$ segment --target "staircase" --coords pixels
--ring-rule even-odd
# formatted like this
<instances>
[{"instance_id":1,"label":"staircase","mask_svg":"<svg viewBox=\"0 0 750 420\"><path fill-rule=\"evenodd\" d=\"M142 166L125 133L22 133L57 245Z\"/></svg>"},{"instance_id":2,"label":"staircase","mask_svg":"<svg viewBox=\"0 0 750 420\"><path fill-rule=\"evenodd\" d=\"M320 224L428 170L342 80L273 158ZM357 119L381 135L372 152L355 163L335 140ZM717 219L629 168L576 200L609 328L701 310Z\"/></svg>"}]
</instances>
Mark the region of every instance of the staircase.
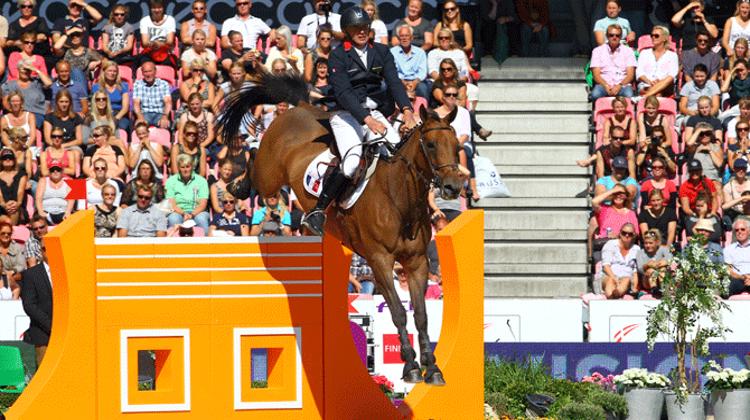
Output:
<instances>
[{"instance_id":1,"label":"staircase","mask_svg":"<svg viewBox=\"0 0 750 420\"><path fill-rule=\"evenodd\" d=\"M587 156L590 142L589 121L591 110L583 80L584 60L565 58L509 58L500 68L491 60L484 62L479 92L478 119L481 124L495 133L485 142L477 140L478 154L492 159L513 197L481 199L476 205L485 209L485 297L561 297L576 296L586 291L588 271L586 248L586 232L590 206L588 195L583 198L575 197L589 186L591 170L578 167L575 162Z\"/></svg>"}]
</instances>

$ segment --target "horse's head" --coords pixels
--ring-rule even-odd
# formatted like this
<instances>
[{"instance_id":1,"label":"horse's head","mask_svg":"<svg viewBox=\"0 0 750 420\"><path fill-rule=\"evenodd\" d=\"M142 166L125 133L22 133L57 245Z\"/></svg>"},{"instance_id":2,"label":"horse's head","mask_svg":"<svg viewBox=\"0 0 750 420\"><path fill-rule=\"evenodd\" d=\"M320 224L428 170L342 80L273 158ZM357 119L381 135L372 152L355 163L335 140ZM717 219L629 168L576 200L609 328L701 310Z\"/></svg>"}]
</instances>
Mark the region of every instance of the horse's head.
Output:
<instances>
[{"instance_id":1,"label":"horse's head","mask_svg":"<svg viewBox=\"0 0 750 420\"><path fill-rule=\"evenodd\" d=\"M422 107L419 112L423 123L418 130L421 146L429 164L435 184L440 190L442 198L449 200L457 198L464 184L464 178L459 170L458 161L458 155L461 148L454 129L449 125L456 116L458 108L455 109L444 118L440 118L437 114Z\"/></svg>"}]
</instances>

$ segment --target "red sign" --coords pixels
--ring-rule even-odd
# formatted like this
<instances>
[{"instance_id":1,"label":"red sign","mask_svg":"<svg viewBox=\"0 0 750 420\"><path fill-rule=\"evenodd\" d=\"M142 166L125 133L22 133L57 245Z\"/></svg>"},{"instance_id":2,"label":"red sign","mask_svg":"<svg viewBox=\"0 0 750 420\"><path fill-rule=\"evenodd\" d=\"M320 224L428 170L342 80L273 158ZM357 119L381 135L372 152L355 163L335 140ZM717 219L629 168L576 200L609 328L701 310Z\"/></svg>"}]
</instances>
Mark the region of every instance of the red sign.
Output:
<instances>
[{"instance_id":1,"label":"red sign","mask_svg":"<svg viewBox=\"0 0 750 420\"><path fill-rule=\"evenodd\" d=\"M65 179L66 184L71 188L65 199L75 200L80 199L87 199L86 188L86 179Z\"/></svg>"},{"instance_id":2,"label":"red sign","mask_svg":"<svg viewBox=\"0 0 750 420\"><path fill-rule=\"evenodd\" d=\"M383 334L383 364L403 364L400 353L401 347L398 334ZM413 347L413 334L409 334L408 337L410 343Z\"/></svg>"}]
</instances>

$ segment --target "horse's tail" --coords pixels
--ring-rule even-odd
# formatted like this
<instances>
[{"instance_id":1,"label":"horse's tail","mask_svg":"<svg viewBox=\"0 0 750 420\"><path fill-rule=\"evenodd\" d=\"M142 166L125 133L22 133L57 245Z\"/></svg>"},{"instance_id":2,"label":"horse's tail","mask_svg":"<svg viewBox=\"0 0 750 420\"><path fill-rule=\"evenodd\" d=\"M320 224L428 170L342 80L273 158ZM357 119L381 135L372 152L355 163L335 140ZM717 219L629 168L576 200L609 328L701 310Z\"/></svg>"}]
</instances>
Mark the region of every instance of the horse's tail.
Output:
<instances>
[{"instance_id":1,"label":"horse's tail","mask_svg":"<svg viewBox=\"0 0 750 420\"><path fill-rule=\"evenodd\" d=\"M225 142L232 141L240 129L244 120L253 107L262 104L277 104L281 102L286 102L294 106L302 102L309 102L309 89L302 76L286 72L282 74L263 73L258 80L248 83L225 99L222 111L218 119L217 126L222 133Z\"/></svg>"}]
</instances>

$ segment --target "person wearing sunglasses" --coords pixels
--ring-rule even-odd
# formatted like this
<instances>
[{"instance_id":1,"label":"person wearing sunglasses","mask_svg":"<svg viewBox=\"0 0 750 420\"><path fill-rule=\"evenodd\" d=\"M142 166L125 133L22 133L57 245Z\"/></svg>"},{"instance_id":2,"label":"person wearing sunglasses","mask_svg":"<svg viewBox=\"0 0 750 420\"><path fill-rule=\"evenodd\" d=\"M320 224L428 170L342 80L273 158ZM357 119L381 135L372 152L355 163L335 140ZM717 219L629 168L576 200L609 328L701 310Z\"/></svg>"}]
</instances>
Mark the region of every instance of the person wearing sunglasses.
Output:
<instances>
[{"instance_id":1,"label":"person wearing sunglasses","mask_svg":"<svg viewBox=\"0 0 750 420\"><path fill-rule=\"evenodd\" d=\"M320 45L320 40L316 39L324 28L333 37L329 41L334 46L338 45L339 41L344 39L344 34L340 27L341 15L332 11L332 0L312 0L314 12L303 17L298 26L297 33L297 48L301 49L306 55Z\"/></svg>"},{"instance_id":2,"label":"person wearing sunglasses","mask_svg":"<svg viewBox=\"0 0 750 420\"><path fill-rule=\"evenodd\" d=\"M91 27L101 21L103 17L97 9L83 0L68 0L68 14L55 20L51 30L53 49L58 51L58 55L62 55L70 45L70 36L75 33L70 30L75 29L80 35L82 42L88 45L89 38L89 34Z\"/></svg>"},{"instance_id":3,"label":"person wearing sunglasses","mask_svg":"<svg viewBox=\"0 0 750 420\"><path fill-rule=\"evenodd\" d=\"M134 58L132 54L135 42L135 28L127 21L129 13L129 9L127 5L119 4L113 7L110 13L108 23L103 27L101 37L100 51L110 60L120 64L129 64L134 62Z\"/></svg>"},{"instance_id":4,"label":"person wearing sunglasses","mask_svg":"<svg viewBox=\"0 0 750 420\"><path fill-rule=\"evenodd\" d=\"M621 28L622 32L621 36L618 42L625 44L636 41L636 34L631 28L629 20L620 16L622 8L619 0L609 0L605 2L605 10L606 16L596 21L594 25L593 35L597 46L603 45L609 41L607 35L609 26L613 25L617 25Z\"/></svg>"},{"instance_id":5,"label":"person wearing sunglasses","mask_svg":"<svg viewBox=\"0 0 750 420\"><path fill-rule=\"evenodd\" d=\"M61 162L53 159L48 165L49 175L40 179L37 188L35 196L35 207L37 212L41 217L45 218L50 225L56 225L60 223L72 213L75 205L75 200L65 198L71 189L63 178L63 166Z\"/></svg>"},{"instance_id":6,"label":"person wearing sunglasses","mask_svg":"<svg viewBox=\"0 0 750 420\"><path fill-rule=\"evenodd\" d=\"M42 128L47 110L46 98L49 94L49 89L52 84L52 80L44 73L39 71L30 60L20 60L15 67L18 69L18 79L6 81L2 86L2 93L3 107L6 111L11 110L9 99L10 95L15 92L20 93L23 98L22 105L22 109L35 115L34 121L38 130Z\"/></svg>"},{"instance_id":7,"label":"person wearing sunglasses","mask_svg":"<svg viewBox=\"0 0 750 420\"><path fill-rule=\"evenodd\" d=\"M730 277L729 292L729 296L746 292L750 292L750 220L743 218L737 218L732 226L734 233L735 241L725 247L723 251L724 261L727 264Z\"/></svg>"},{"instance_id":8,"label":"person wearing sunglasses","mask_svg":"<svg viewBox=\"0 0 750 420\"><path fill-rule=\"evenodd\" d=\"M697 64L702 64L707 67L709 79L719 83L719 75L722 64L722 60L720 55L711 49L712 46L711 41L716 38L704 29L699 28L696 34L692 38L694 46L689 49L684 45L687 38L683 36L683 51L681 56L683 75L686 82L693 80L693 70Z\"/></svg>"},{"instance_id":9,"label":"person wearing sunglasses","mask_svg":"<svg viewBox=\"0 0 750 420\"><path fill-rule=\"evenodd\" d=\"M33 33L35 36L30 39L34 42L33 47L33 54L38 55L44 58L46 66L46 70L50 70L54 66L55 58L51 53L49 37L50 37L50 30L45 19L35 15L36 0L22 0L17 2L19 14L18 19L10 23L5 46L9 51L17 51L21 49L23 45L22 35L26 33Z\"/></svg>"},{"instance_id":10,"label":"person wearing sunglasses","mask_svg":"<svg viewBox=\"0 0 750 420\"><path fill-rule=\"evenodd\" d=\"M155 205L153 192L151 188L145 185L140 185L136 192L136 203L122 210L117 222L117 237L165 237L167 230L167 219L164 212Z\"/></svg>"},{"instance_id":11,"label":"person wearing sunglasses","mask_svg":"<svg viewBox=\"0 0 750 420\"><path fill-rule=\"evenodd\" d=\"M639 149L635 157L637 180L642 181L653 177L654 169L661 171L661 175L670 178L674 178L676 174L676 157L671 147L664 147L664 140L666 133L662 126L655 126L652 132L652 136L645 139L643 143L639 144ZM661 160L661 164L655 162L657 158Z\"/></svg>"},{"instance_id":12,"label":"person wearing sunglasses","mask_svg":"<svg viewBox=\"0 0 750 420\"><path fill-rule=\"evenodd\" d=\"M250 232L250 221L244 213L237 210L238 200L230 193L225 191L221 199L222 211L215 215L209 227L208 236L249 236ZM222 231L222 235L217 234L216 231Z\"/></svg>"},{"instance_id":13,"label":"person wearing sunglasses","mask_svg":"<svg viewBox=\"0 0 750 420\"><path fill-rule=\"evenodd\" d=\"M185 47L191 47L195 45L194 36L195 32L199 30L203 32L204 36L204 44L212 50L216 44L217 38L217 30L215 25L207 19L208 12L206 0L194 0L191 7L193 18L189 20L182 22L180 28L180 40ZM215 56L213 60L215 61Z\"/></svg>"},{"instance_id":14,"label":"person wearing sunglasses","mask_svg":"<svg viewBox=\"0 0 750 420\"><path fill-rule=\"evenodd\" d=\"M639 278L639 289L649 292L654 298L660 299L662 294L660 287L670 261L673 257L668 246L663 246L662 235L658 229L649 229L643 233L643 248L639 250L636 259Z\"/></svg>"},{"instance_id":15,"label":"person wearing sunglasses","mask_svg":"<svg viewBox=\"0 0 750 420\"><path fill-rule=\"evenodd\" d=\"M612 96L632 97L634 93L631 85L634 79L637 62L633 50L621 41L624 31L623 27L617 24L611 24L606 29L607 42L593 48L590 67L592 71L595 85L591 92L591 97L594 102L601 97Z\"/></svg>"},{"instance_id":16,"label":"person wearing sunglasses","mask_svg":"<svg viewBox=\"0 0 750 420\"><path fill-rule=\"evenodd\" d=\"M636 71L636 76L638 83L638 91L641 96L657 95L662 96L670 96L674 90L674 85L677 79L679 68L679 58L675 52L669 49L670 43L670 34L669 29L663 26L654 26L651 31L651 36L653 47L641 51L638 59Z\"/></svg>"},{"instance_id":17,"label":"person wearing sunglasses","mask_svg":"<svg viewBox=\"0 0 750 420\"><path fill-rule=\"evenodd\" d=\"M626 173L629 178L635 179L635 162L634 149L624 146L626 138L626 132L621 126L613 126L610 131L610 143L599 147L595 153L596 157L595 162L596 162L595 173L598 179L612 175L620 169L627 169ZM628 162L624 168L616 167L616 159L619 166L624 161Z\"/></svg>"},{"instance_id":18,"label":"person wearing sunglasses","mask_svg":"<svg viewBox=\"0 0 750 420\"><path fill-rule=\"evenodd\" d=\"M42 56L34 52L36 40L36 34L32 31L21 34L20 39L21 44L20 51L14 51L9 54L9 62L17 62L24 59L32 61L34 66L38 71L48 75L45 58ZM18 68L14 68L14 66L8 66L8 80L13 80L18 78Z\"/></svg>"},{"instance_id":19,"label":"person wearing sunglasses","mask_svg":"<svg viewBox=\"0 0 750 420\"><path fill-rule=\"evenodd\" d=\"M28 215L26 212L26 193L28 178L25 172L19 170L15 152L9 148L1 148L0 153L0 205L4 207L14 226L20 223L27 223L28 219Z\"/></svg>"},{"instance_id":20,"label":"person wearing sunglasses","mask_svg":"<svg viewBox=\"0 0 750 420\"><path fill-rule=\"evenodd\" d=\"M671 19L672 26L678 31L678 38L682 40L683 60L685 52L692 51L696 46L700 46L701 41L697 35L701 33L706 34L706 39L709 36L714 39L718 38L719 32L717 27L711 18L705 15L705 0L695 0L689 2L681 9L674 14Z\"/></svg>"},{"instance_id":21,"label":"person wearing sunglasses","mask_svg":"<svg viewBox=\"0 0 750 420\"><path fill-rule=\"evenodd\" d=\"M473 44L473 32L469 23L461 17L461 12L456 1L452 0L447 0L442 5L442 14L441 18L437 23L433 32L438 35L444 29L450 31L453 37L452 41L462 50L467 57L472 54Z\"/></svg>"},{"instance_id":22,"label":"person wearing sunglasses","mask_svg":"<svg viewBox=\"0 0 750 420\"><path fill-rule=\"evenodd\" d=\"M227 49L231 46L229 37L229 33L233 31L239 32L242 36L243 42L243 48L249 50L257 50L257 39L266 36L273 41L275 38L275 30L271 29L263 20L251 15L252 0L236 0L235 4L237 12L235 16L227 19L223 22L221 32L221 45L222 49Z\"/></svg>"},{"instance_id":23,"label":"person wearing sunglasses","mask_svg":"<svg viewBox=\"0 0 750 420\"><path fill-rule=\"evenodd\" d=\"M734 15L725 21L722 40L722 45L728 57L732 55L735 42L741 38L750 39L750 2L746 0L738 0L736 3Z\"/></svg>"},{"instance_id":24,"label":"person wearing sunglasses","mask_svg":"<svg viewBox=\"0 0 750 420\"><path fill-rule=\"evenodd\" d=\"M742 118L737 124L735 129L737 137L734 142L727 145L728 167L733 170L734 163L740 160L744 160L746 162L750 162L750 120Z\"/></svg>"},{"instance_id":25,"label":"person wearing sunglasses","mask_svg":"<svg viewBox=\"0 0 750 420\"><path fill-rule=\"evenodd\" d=\"M27 267L32 267L42 262L42 240L48 231L48 224L46 220L38 214L36 214L32 217L28 227L31 235L24 245L24 256L26 260Z\"/></svg>"},{"instance_id":26,"label":"person wearing sunglasses","mask_svg":"<svg viewBox=\"0 0 750 420\"><path fill-rule=\"evenodd\" d=\"M628 294L639 290L638 285L637 257L641 249L635 243L638 232L635 223L628 222L623 224L606 244L602 247L602 272L596 276L601 280L601 288L607 299L618 299Z\"/></svg>"}]
</instances>

